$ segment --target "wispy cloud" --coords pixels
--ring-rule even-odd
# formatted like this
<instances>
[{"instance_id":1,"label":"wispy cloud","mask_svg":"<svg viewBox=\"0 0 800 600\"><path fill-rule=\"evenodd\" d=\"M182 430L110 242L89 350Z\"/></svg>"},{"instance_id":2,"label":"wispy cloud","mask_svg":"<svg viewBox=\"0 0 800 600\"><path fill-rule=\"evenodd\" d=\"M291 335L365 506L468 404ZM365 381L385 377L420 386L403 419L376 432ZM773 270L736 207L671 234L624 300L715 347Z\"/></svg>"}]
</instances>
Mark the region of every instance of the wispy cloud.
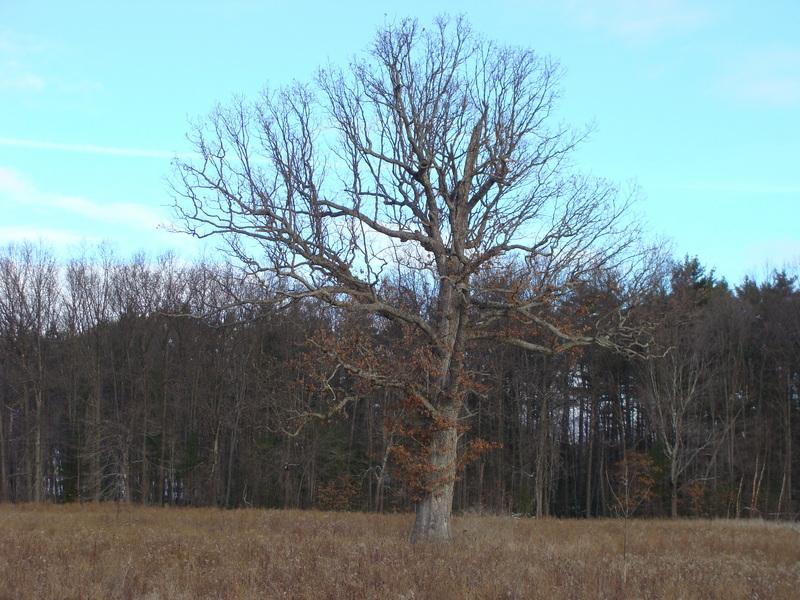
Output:
<instances>
[{"instance_id":1,"label":"wispy cloud","mask_svg":"<svg viewBox=\"0 0 800 600\"><path fill-rule=\"evenodd\" d=\"M105 240L111 240L132 252L144 249L156 253L170 249L179 251L188 256L201 254L205 246L188 235L179 235L172 232L176 229L163 208L128 202L96 202L86 198L53 193L43 190L28 177L16 170L0 166L0 213L5 217L0 227L0 244L10 241L35 240L41 239L63 249L86 242L90 244L97 244Z\"/></svg>"},{"instance_id":2,"label":"wispy cloud","mask_svg":"<svg viewBox=\"0 0 800 600\"><path fill-rule=\"evenodd\" d=\"M42 92L47 86L46 79L34 65L42 61L46 61L46 57L56 55L53 46L37 38L30 36L25 36L6 30L0 30L0 85L0 90L22 92Z\"/></svg>"},{"instance_id":3,"label":"wispy cloud","mask_svg":"<svg viewBox=\"0 0 800 600\"><path fill-rule=\"evenodd\" d=\"M17 170L0 167L0 194L13 199L19 199L36 193L35 187L21 176Z\"/></svg>"},{"instance_id":4,"label":"wispy cloud","mask_svg":"<svg viewBox=\"0 0 800 600\"><path fill-rule=\"evenodd\" d=\"M86 144L66 144L43 141L27 140L11 138L0 138L0 146L6 146L50 150L70 152L136 157L165 158L181 157L186 158L191 157L192 155L176 153L162 150L146 149L135 149L101 146Z\"/></svg>"},{"instance_id":5,"label":"wispy cloud","mask_svg":"<svg viewBox=\"0 0 800 600\"><path fill-rule=\"evenodd\" d=\"M779 186L767 184L737 183L735 182L711 183L693 184L678 184L663 186L663 189L676 190L709 191L740 193L767 194L784 195L800 195L800 186Z\"/></svg>"},{"instance_id":6,"label":"wispy cloud","mask_svg":"<svg viewBox=\"0 0 800 600\"><path fill-rule=\"evenodd\" d=\"M0 63L0 90L8 91L29 92L37 92L42 91L46 88L45 80L38 75L28 70L17 61L11 60Z\"/></svg>"},{"instance_id":7,"label":"wispy cloud","mask_svg":"<svg viewBox=\"0 0 800 600\"><path fill-rule=\"evenodd\" d=\"M713 21L715 17L713 12L687 0L605 0L601 2L594 0L568 0L565 5L566 9L579 24L585 27L602 29L632 42L642 42L661 36L693 30L701 27Z\"/></svg>"},{"instance_id":8,"label":"wispy cloud","mask_svg":"<svg viewBox=\"0 0 800 600\"><path fill-rule=\"evenodd\" d=\"M62 233L66 236L75 236L69 229L69 223L78 217L85 230L99 230L112 227L145 232L154 232L166 225L163 215L155 208L139 204L125 203L99 203L83 198L46 192L39 189L16 170L0 167L0 203L5 203L9 210L22 207L27 211L43 211L51 217L63 220L65 227ZM77 237L83 235L78 232Z\"/></svg>"},{"instance_id":9,"label":"wispy cloud","mask_svg":"<svg viewBox=\"0 0 800 600\"><path fill-rule=\"evenodd\" d=\"M41 37L21 34L14 31L0 29L0 90L8 94L15 93L21 95L23 101L27 101L30 94L41 94L46 92L51 96L62 94L70 96L90 96L103 91L104 87L100 82L90 80L80 73L81 59L71 47L62 45Z\"/></svg>"},{"instance_id":10,"label":"wispy cloud","mask_svg":"<svg viewBox=\"0 0 800 600\"><path fill-rule=\"evenodd\" d=\"M783 108L800 106L800 47L784 46L753 49L735 54L731 61L727 74L719 78L716 83L718 93L743 105L752 105L771 108Z\"/></svg>"}]
</instances>

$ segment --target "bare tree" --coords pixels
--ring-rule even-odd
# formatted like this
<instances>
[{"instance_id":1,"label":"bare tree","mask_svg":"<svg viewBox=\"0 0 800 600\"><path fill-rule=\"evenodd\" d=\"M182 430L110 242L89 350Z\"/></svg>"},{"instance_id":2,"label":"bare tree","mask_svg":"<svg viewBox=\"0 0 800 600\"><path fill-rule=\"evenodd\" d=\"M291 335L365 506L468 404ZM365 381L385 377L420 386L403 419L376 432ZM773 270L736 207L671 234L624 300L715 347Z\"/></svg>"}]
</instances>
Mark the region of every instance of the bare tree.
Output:
<instances>
[{"instance_id":1,"label":"bare tree","mask_svg":"<svg viewBox=\"0 0 800 600\"><path fill-rule=\"evenodd\" d=\"M45 426L49 363L52 337L58 323L60 304L59 277L57 265L52 251L41 242L37 244L27 243L7 246L0 256L0 325L8 355L13 357L21 376L17 393L22 402L22 412L25 418L27 447L25 453L29 501L40 502L45 499L48 452Z\"/></svg>"},{"instance_id":2,"label":"bare tree","mask_svg":"<svg viewBox=\"0 0 800 600\"><path fill-rule=\"evenodd\" d=\"M118 264L110 246L104 245L98 248L96 256L89 256L86 248L80 257L70 261L65 269L64 310L68 334L72 344L73 376L84 380L86 391L73 401L84 405L85 435L80 453L81 459L85 460L89 469L84 481L88 495L93 501L100 501L103 496L105 469L108 463L106 455L110 453L111 440L116 439L111 425L106 418L104 405L108 401L104 387L104 367L108 365L109 323L113 322L112 303L113 273Z\"/></svg>"},{"instance_id":3,"label":"bare tree","mask_svg":"<svg viewBox=\"0 0 800 600\"><path fill-rule=\"evenodd\" d=\"M660 302L653 302L654 308L663 312L663 319L654 336L654 345L662 350L661 355L642 364L644 387L643 400L669 465L669 475L672 519L678 517L678 493L681 480L690 466L702 453L714 448L718 443L719 434L709 429L706 422L707 400L710 385L716 378L717 366L708 348L708 311L703 308L719 290L711 272L707 276L697 260L688 258L682 263L674 266L670 294Z\"/></svg>"},{"instance_id":4,"label":"bare tree","mask_svg":"<svg viewBox=\"0 0 800 600\"><path fill-rule=\"evenodd\" d=\"M399 391L415 401L430 426L426 449L428 471L412 537L413 541L448 541L464 397L472 382L464 359L478 340L493 340L551 354L590 343L632 348L639 342L623 313L591 315L595 327L573 327L560 306L580 283L612 270L635 289L634 273L648 256L638 247L638 228L627 217L631 197L607 182L573 172L569 156L585 136L553 120L561 71L556 63L525 48L501 46L475 35L464 18L440 18L428 29L409 19L380 30L363 58L355 58L347 69L321 68L312 84L267 91L253 104L239 98L196 125L190 137L200 157L176 163L176 208L186 231L199 237L216 236L250 274L281 283L274 291L281 297L297 300L313 298L344 311L365 314L401 326L403 341L389 360L357 360L343 352L336 353L338 371ZM412 276L430 294L424 309L404 301L396 283ZM394 374L403 352L416 377ZM506 272L503 278L488 276L499 267ZM343 406L348 398L337 396L333 406Z\"/></svg>"}]
</instances>

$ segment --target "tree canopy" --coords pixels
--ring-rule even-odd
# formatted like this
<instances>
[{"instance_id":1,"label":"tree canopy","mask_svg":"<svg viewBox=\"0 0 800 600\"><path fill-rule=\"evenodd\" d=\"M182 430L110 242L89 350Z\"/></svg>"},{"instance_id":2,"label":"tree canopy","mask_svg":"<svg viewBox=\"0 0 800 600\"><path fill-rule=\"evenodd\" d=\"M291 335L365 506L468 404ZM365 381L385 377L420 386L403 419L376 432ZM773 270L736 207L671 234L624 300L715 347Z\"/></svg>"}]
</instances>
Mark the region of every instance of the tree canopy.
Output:
<instances>
[{"instance_id":1,"label":"tree canopy","mask_svg":"<svg viewBox=\"0 0 800 600\"><path fill-rule=\"evenodd\" d=\"M652 251L642 247L637 224L627 215L632 198L607 181L576 172L569 155L586 136L555 120L560 70L554 61L525 48L505 46L480 37L463 18L441 17L429 29L410 19L381 29L366 53L345 67L320 68L313 82L266 91L254 102L238 99L196 124L191 138L200 157L176 164L177 209L188 232L201 237L218 236L245 271L262 279L278 299L312 299L349 314L367 314L397 325L401 331L390 361L367 357L365 346L334 344L327 349L338 358L334 368L412 399L430 422L426 448L428 465L413 538L424 542L450 539L449 519L457 462L456 450L466 393L476 382L465 362L469 351L480 341L500 342L546 353L556 353L593 343L630 352L646 352L647 340L619 307L632 304L651 274ZM614 280L614 292L628 298L608 313L600 303L579 306L570 302L577 290L600 280ZM348 402L330 385L338 409ZM396 364L417 365L414 369L396 369Z\"/></svg>"}]
</instances>

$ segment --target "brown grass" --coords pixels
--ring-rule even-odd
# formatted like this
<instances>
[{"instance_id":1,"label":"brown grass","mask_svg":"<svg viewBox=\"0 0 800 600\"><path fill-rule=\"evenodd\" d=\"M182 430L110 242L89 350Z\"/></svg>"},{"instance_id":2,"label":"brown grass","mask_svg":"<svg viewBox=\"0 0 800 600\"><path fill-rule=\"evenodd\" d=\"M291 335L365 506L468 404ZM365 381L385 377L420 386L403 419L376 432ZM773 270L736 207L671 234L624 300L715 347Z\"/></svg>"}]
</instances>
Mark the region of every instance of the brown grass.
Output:
<instances>
[{"instance_id":1,"label":"brown grass","mask_svg":"<svg viewBox=\"0 0 800 600\"><path fill-rule=\"evenodd\" d=\"M291 598L298 599L531 599L759 599L795 600L800 586L800 535L788 525L761 522L699 521L627 521L627 553L622 557L626 530L621 520L572 521L516 519L505 517L465 516L454 519L455 542L450 546L412 546L407 542L412 516L253 510L167 509L106 505L26 506L1 505L0 510L0 598L75 599Z\"/></svg>"}]
</instances>

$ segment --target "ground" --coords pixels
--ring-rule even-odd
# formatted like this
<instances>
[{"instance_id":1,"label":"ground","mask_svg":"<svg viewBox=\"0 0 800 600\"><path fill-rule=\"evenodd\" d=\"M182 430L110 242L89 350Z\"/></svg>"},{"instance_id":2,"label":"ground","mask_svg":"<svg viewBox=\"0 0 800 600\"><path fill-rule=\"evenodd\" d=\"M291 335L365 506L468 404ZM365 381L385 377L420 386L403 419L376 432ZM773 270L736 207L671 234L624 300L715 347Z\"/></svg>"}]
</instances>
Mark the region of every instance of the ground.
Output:
<instances>
[{"instance_id":1,"label":"ground","mask_svg":"<svg viewBox=\"0 0 800 600\"><path fill-rule=\"evenodd\" d=\"M274 598L315 599L331 598L454 599L681 598L698 600L768 598L775 600L794 599L800 586L800 535L792 524L754 521L541 520L500 516L465 515L453 519L454 543L444 546L411 545L408 540L414 516L286 511L147 508L108 504L104 505L0 505L0 599L89 599Z\"/></svg>"}]
</instances>

